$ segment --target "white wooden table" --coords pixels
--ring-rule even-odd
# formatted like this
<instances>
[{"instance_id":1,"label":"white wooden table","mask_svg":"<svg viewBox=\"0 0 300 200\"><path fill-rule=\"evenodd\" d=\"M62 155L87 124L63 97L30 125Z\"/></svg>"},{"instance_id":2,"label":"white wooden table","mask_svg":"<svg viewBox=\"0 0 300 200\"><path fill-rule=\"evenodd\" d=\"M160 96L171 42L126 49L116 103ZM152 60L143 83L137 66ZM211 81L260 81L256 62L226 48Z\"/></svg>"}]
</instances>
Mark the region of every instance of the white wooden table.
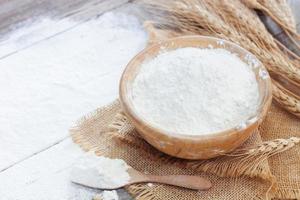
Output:
<instances>
[{"instance_id":1,"label":"white wooden table","mask_svg":"<svg viewBox=\"0 0 300 200\"><path fill-rule=\"evenodd\" d=\"M67 200L65 199L84 200L91 199L97 193L101 192L98 190L88 189L84 187L73 184L68 180L70 168L73 162L82 155L82 151L72 141L66 128L65 132L59 133L49 136L49 140L44 141L37 136L30 144L30 139L23 145L19 145L19 149L13 148L20 153L15 155L11 152L7 152L9 158L0 162L0 199L19 200ZM4 43L3 38L14 31L15 26L25 21L37 19L43 16L49 16L58 20L58 23L66 17L75 19L80 24L84 23L91 18L99 15L109 10L116 9L128 8L128 0L56 0L52 1L46 0L4 0L0 2L0 44ZM62 27L58 30L49 32L49 35L39 38L39 41L30 41L23 45L4 51L0 45L0 62L10 58L12 56L17 57L20 52L24 49L30 48L40 42L48 39L57 34L64 34L71 27ZM117 98L118 92L117 84L119 80L119 76L109 74L104 78L100 78L96 81L103 85L112 82L117 83L98 93L104 97L99 100L98 107L104 105ZM121 199L130 199L130 196L123 190L117 190ZM81 114L83 115L95 109L96 108L88 108ZM8 134L0 133L2 138L11 136ZM35 145L35 148L25 149L29 145ZM0 151L5 153L6 149L0 146ZM109 82L106 78L109 77ZM77 119L81 116L76 116Z\"/></svg>"}]
</instances>

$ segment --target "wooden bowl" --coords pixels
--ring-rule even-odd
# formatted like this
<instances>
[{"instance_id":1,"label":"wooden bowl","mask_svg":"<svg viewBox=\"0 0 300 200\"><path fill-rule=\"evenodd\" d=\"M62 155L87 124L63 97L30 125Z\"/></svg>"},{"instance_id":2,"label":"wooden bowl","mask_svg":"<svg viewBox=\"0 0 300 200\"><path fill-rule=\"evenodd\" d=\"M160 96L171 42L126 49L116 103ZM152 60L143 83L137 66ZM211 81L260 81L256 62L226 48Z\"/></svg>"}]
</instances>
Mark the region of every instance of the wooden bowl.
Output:
<instances>
[{"instance_id":1,"label":"wooden bowl","mask_svg":"<svg viewBox=\"0 0 300 200\"><path fill-rule=\"evenodd\" d=\"M200 36L184 36L157 43L145 49L131 60L123 73L120 83L120 89L119 94L122 107L126 115L132 122L141 136L149 143L156 148L161 151L172 156L188 159L206 159L215 157L230 152L245 142L262 121L266 114L270 106L272 98L271 81L265 67L257 60L253 54L233 43L223 40L217 38ZM184 47L215 48L223 48L238 55L242 60L250 65L255 73L259 88L260 97L260 104L255 116L249 116L249 119L237 126L231 129L205 135L189 135L170 133L166 131L153 127L142 118L137 113L134 109L132 101L131 88L133 82L140 69L141 63L155 57L162 50L166 51Z\"/></svg>"}]
</instances>

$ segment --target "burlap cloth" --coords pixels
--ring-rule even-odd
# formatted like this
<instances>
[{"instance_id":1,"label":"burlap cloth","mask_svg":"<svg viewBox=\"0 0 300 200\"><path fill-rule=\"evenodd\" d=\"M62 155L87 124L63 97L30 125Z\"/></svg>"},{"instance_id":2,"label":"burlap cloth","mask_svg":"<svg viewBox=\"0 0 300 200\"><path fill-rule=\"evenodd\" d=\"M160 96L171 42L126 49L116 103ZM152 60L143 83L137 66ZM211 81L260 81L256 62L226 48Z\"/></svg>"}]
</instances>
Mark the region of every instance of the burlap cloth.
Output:
<instances>
[{"instance_id":1,"label":"burlap cloth","mask_svg":"<svg viewBox=\"0 0 300 200\"><path fill-rule=\"evenodd\" d=\"M200 161L189 161L181 159L173 158L158 151L141 139L128 119L123 115L118 99L111 104L101 108L80 120L76 127L71 129L71 134L74 142L78 144L86 151L93 151L98 155L124 159L128 164L136 169L146 173L157 174L189 174L202 176L207 178L212 181L213 187L208 191L193 191L186 189L171 186L156 184L152 186L145 184L139 184L126 187L126 190L137 199L161 199L165 200L170 199L263 199L273 197L296 198L300 199L300 150L299 145L283 153L274 156L268 159L262 156L259 160L248 157L223 156L218 158ZM273 104L265 121L259 130L262 134L264 140L270 140L276 138L287 138L291 136L300 136L300 128L298 119L292 116ZM258 131L256 131L243 146L239 148L235 152L255 146L263 142ZM277 178L277 182L273 186L278 185L278 189L274 190L275 186L267 193L274 180L273 174Z\"/></svg>"}]
</instances>

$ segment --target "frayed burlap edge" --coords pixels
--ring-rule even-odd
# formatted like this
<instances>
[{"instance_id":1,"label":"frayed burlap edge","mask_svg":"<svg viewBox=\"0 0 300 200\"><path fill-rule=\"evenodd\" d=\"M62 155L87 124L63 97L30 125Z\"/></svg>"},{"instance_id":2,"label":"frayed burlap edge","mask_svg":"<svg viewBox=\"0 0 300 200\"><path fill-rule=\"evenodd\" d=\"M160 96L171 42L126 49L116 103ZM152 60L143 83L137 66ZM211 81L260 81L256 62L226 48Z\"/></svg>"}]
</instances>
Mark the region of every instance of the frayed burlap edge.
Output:
<instances>
[{"instance_id":1,"label":"frayed burlap edge","mask_svg":"<svg viewBox=\"0 0 300 200\"><path fill-rule=\"evenodd\" d=\"M156 196L149 188L149 187L144 184L138 184L127 187L126 188L126 189L131 196L138 200L160 200ZM292 190L288 189L282 189L279 191L277 191L276 196L276 198L283 199L300 199L300 189L296 189ZM253 200L263 200L267 199L264 194L262 194L253 197ZM275 196L270 197L273 199L274 197Z\"/></svg>"},{"instance_id":2,"label":"frayed burlap edge","mask_svg":"<svg viewBox=\"0 0 300 200\"><path fill-rule=\"evenodd\" d=\"M137 184L133 185L126 187L126 189L130 195L132 195L135 199L140 200L156 200L158 199L150 189L144 184Z\"/></svg>"},{"instance_id":3,"label":"frayed burlap edge","mask_svg":"<svg viewBox=\"0 0 300 200\"><path fill-rule=\"evenodd\" d=\"M137 184L133 185L126 187L126 189L130 195L134 197L135 199L140 200L162 200L162 199L156 196L149 188L149 187L144 184ZM270 199L270 197L266 197L266 195L265 194L262 194L255 196L251 199L254 200L263 200Z\"/></svg>"},{"instance_id":4,"label":"frayed burlap edge","mask_svg":"<svg viewBox=\"0 0 300 200\"><path fill-rule=\"evenodd\" d=\"M80 146L84 151L91 151L99 149L99 147L93 146L90 144L89 139L90 138L83 137L83 135L78 130L79 126L80 127L88 121L92 123L95 119L96 118L104 112L104 110L114 110L117 104L119 104L119 102L120 101L116 100L111 103L105 106L101 107L90 113L84 116L80 119L77 122L74 127L72 127L69 131L72 138L73 142ZM109 131L109 129L106 130Z\"/></svg>"}]
</instances>

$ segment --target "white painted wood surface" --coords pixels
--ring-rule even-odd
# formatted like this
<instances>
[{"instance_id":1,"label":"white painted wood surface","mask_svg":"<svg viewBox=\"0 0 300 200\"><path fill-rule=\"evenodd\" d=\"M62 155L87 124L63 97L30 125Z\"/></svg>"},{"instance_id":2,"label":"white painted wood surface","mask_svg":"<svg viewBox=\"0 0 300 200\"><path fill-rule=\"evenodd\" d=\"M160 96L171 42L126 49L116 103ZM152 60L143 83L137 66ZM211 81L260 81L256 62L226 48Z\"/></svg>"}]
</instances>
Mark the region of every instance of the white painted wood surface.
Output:
<instances>
[{"instance_id":1,"label":"white painted wood surface","mask_svg":"<svg viewBox=\"0 0 300 200\"><path fill-rule=\"evenodd\" d=\"M0 199L9 200L64 200L68 199L77 200L86 200L91 199L97 193L102 191L89 189L71 183L68 178L70 168L73 162L81 156L82 152L71 140L69 136L68 129L82 116L97 108L86 106L80 115L73 118L63 133L49 134L49 139L45 142L41 137L39 140L39 135L44 133L36 132L35 138L29 138L24 135L24 144L9 144L5 147L0 147L0 151L5 152L7 147L14 145L19 145L14 148L23 153L14 156L13 152L7 152L9 159L3 160L0 164ZM78 22L70 27L64 26L63 21L58 21L59 28L54 31L50 31L36 40L28 40L26 43L16 47L12 46L8 48L8 43L13 43L14 41L5 40L5 34L11 33L11 30L7 31L10 27L8 22L2 23L3 31L0 40L0 61L5 61L16 58L28 48L34 48L53 36L58 37L63 34L67 34L67 32L91 18L95 16L99 15L108 10L122 6L125 10L127 0L93 0L85 2L78 0L74 2L80 3L80 6L75 5L76 10L68 10L73 18ZM118 97L118 83L123 66L118 69L101 69L100 74L96 74L98 84L103 85L102 90L96 91L101 98L97 98L97 107L104 105ZM123 190L119 190L120 199L130 199L129 195ZM12 8L13 4L7 1L4 7L7 9ZM6 13L0 7L0 19ZM1 133L4 139L10 137L10 134ZM63 19L66 14L64 10L62 15L55 14ZM17 18L18 23L23 20L22 16ZM20 6L28 7L23 1ZM27 145L35 147L27 150ZM48 2L41 0L42 5ZM70 4L75 3L70 0ZM14 19L11 23L16 23ZM29 0L27 3L34 2ZM54 1L58 4L59 1ZM17 0L12 1L21 2ZM50 11L49 15L52 15Z\"/></svg>"},{"instance_id":2,"label":"white painted wood surface","mask_svg":"<svg viewBox=\"0 0 300 200\"><path fill-rule=\"evenodd\" d=\"M50 45L55 50L55 44L51 43L52 36L63 42L65 37L76 28L86 22L86 20L94 16L103 13L104 8L109 9L124 4L124 0L117 0L109 1L109 6L102 0L99 12L94 12L93 15L88 12L88 18L85 9L80 9L81 12L76 12L77 17L82 14L82 18L71 23L66 23L62 20L50 22L55 23L53 29L49 28L39 37L34 37L41 34L41 27L37 30L31 30L27 33L22 32L16 36L6 41L3 35L4 41L0 41L0 67L2 71L1 77L5 76L9 76L11 81L0 81L2 90L1 106L16 104L18 112L0 113L3 124L0 128L1 135L2 145L0 154L1 158L0 171L5 169L45 149L62 140L68 136L68 130L76 120L87 113L93 111L97 107L108 103L117 97L118 91L118 80L123 66L117 66L111 69L111 66L102 65L97 69L91 69L88 73L76 72L76 69L72 70L72 61L64 60L56 60L57 63L64 62L70 67L69 71L60 69L59 63L55 68L46 68L47 62L41 63L41 67L33 71L39 75L32 81L31 71L24 72L21 68L26 68L26 65L15 65L14 61L20 58L29 60L38 60L38 55L31 55L29 49L35 49L35 51L41 51L45 54L51 56L51 51L43 51L44 45ZM89 99L79 98L79 95L73 95L75 90L79 90L82 84L91 86L90 91L80 91L95 97ZM57 114L63 116L63 119L56 121L54 116L48 116L52 109L58 109ZM61 102L61 109L42 100L50 99L53 102ZM50 81L50 83L44 81L38 77L48 76L53 76ZM64 82L68 82L77 88L64 88ZM36 105L32 105L33 99L37 100L41 95L40 104ZM98 91L93 91L93 85L100 85ZM74 96L74 103L70 102L66 99ZM19 98L21 96L24 106L20 106ZM9 90L5 90L5 84L9 84ZM26 129L27 125L31 125L31 130ZM19 44L19 38L22 38L22 43ZM78 98L83 100L75 103ZM45 90L50 94L45 96ZM59 51L59 43L56 49ZM89 79L89 83L83 82ZM42 114L40 110L46 111ZM72 56L76 56L76 51ZM65 133L60 131L65 129ZM47 139L43 136L47 134ZM88 11L90 7L86 6ZM70 93L66 96L64 93ZM20 82L14 81L15 80L20 80ZM29 65L27 69L31 69Z\"/></svg>"},{"instance_id":3,"label":"white painted wood surface","mask_svg":"<svg viewBox=\"0 0 300 200\"><path fill-rule=\"evenodd\" d=\"M68 179L72 163L82 155L82 150L72 142L70 138L67 139L36 155L0 173L0 178L1 182L0 187L0 199L7 200L91 200L94 195L100 193L100 191L84 187L71 183ZM121 200L131 198L124 191L120 190L118 191Z\"/></svg>"},{"instance_id":4,"label":"white painted wood surface","mask_svg":"<svg viewBox=\"0 0 300 200\"><path fill-rule=\"evenodd\" d=\"M69 175L69 169L72 163L81 155L81 151L78 147L74 145L70 139L67 139L40 153L12 167L0 173L0 178L1 182L0 189L0 195L1 199L26 199L30 200L45 199L55 199L59 200L68 199L91 199L91 197L87 198L82 196L80 197L80 187L73 184L66 180ZM55 194L55 196L47 196L50 194ZM91 189L90 196L94 193Z\"/></svg>"}]
</instances>

